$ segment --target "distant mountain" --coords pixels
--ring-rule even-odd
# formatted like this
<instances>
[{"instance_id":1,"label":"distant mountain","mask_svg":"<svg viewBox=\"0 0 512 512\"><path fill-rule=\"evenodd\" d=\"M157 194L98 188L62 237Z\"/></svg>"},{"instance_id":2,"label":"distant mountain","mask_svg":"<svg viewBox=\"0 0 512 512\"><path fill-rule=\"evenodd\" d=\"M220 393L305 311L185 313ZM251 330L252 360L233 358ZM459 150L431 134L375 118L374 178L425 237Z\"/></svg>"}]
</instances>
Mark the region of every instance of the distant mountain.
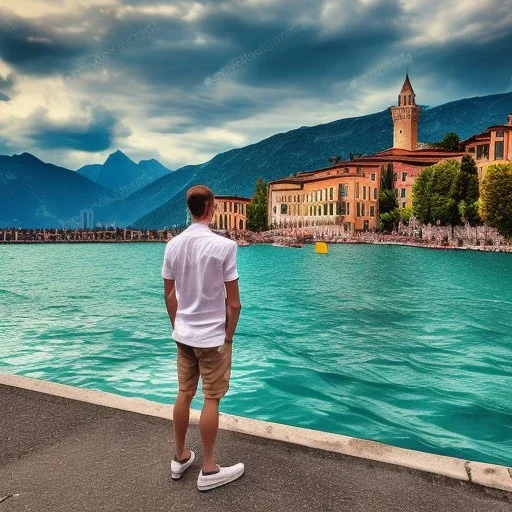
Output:
<instances>
[{"instance_id":1,"label":"distant mountain","mask_svg":"<svg viewBox=\"0 0 512 512\"><path fill-rule=\"evenodd\" d=\"M111 225L125 226L132 225L135 220L143 216L153 209L156 205L161 205L181 191L186 190L196 174L197 170L193 165L191 169L185 167L171 173L153 182L127 197L112 203L101 211L101 222ZM184 203L181 208L184 210Z\"/></svg>"},{"instance_id":2,"label":"distant mountain","mask_svg":"<svg viewBox=\"0 0 512 512\"><path fill-rule=\"evenodd\" d=\"M157 188L166 189L171 176L162 177L151 185L151 193L148 187L141 189L137 196L138 204L148 207L152 202L156 209L136 220L126 219L135 226L156 228L184 223L186 219L185 206L186 188L195 184L207 184L217 195L234 194L249 197L253 194L257 178L271 180L288 176L298 171L315 169L330 166L328 158L339 154L348 159L349 152L370 154L392 147L392 121L390 112L387 108L382 112L354 118L348 118L312 127L304 127L272 136L258 143L219 154L207 163L189 166L177 170L173 174L186 171L188 180L184 180L184 189L176 190L177 182L167 190L174 195L164 203L157 205L164 197L153 192ZM431 108L423 106L419 124L419 138L421 142L437 142L448 132L453 131L462 139L485 130L489 125L506 122L507 116L512 110L512 93L507 93L459 100ZM127 198L125 205L132 199Z\"/></svg>"},{"instance_id":3,"label":"distant mountain","mask_svg":"<svg viewBox=\"0 0 512 512\"><path fill-rule=\"evenodd\" d=\"M44 227L70 227L83 226L81 210L96 211L97 206L109 191L73 171L43 162L29 153L24 153L20 155L6 156L0 156L0 227L10 227L39 228Z\"/></svg>"},{"instance_id":4,"label":"distant mountain","mask_svg":"<svg viewBox=\"0 0 512 512\"><path fill-rule=\"evenodd\" d=\"M75 172L100 185L112 190L117 190L125 188L131 193L147 185L157 179L163 176L168 175L171 171L154 159L148 160L141 160L138 165L122 152L122 151L118 150L109 156L103 164L91 164L82 167Z\"/></svg>"},{"instance_id":5,"label":"distant mountain","mask_svg":"<svg viewBox=\"0 0 512 512\"><path fill-rule=\"evenodd\" d=\"M130 225L145 228L156 228L184 224L186 220L185 196L187 188L196 184L207 184L218 195L236 195L252 197L256 180L261 177L267 181L291 175L298 171L321 168L330 165L328 157L341 155L347 160L349 152L370 154L389 148L392 144L392 122L390 112L387 108L381 112L359 117L343 119L317 126L305 127L274 135L255 144L221 153L206 163L186 166L171 172L155 160L144 160L136 164L119 150L109 156L104 164L84 166L76 172L44 163L31 155L0 156L0 226L38 227L43 226L61 227L63 219L71 226L82 209L91 209L94 215L94 224L99 223L120 226ZM419 138L422 143L439 141L448 131L454 131L463 139L482 131L492 124L504 123L512 108L512 93L459 100L432 108L422 107L419 126Z\"/></svg>"}]
</instances>

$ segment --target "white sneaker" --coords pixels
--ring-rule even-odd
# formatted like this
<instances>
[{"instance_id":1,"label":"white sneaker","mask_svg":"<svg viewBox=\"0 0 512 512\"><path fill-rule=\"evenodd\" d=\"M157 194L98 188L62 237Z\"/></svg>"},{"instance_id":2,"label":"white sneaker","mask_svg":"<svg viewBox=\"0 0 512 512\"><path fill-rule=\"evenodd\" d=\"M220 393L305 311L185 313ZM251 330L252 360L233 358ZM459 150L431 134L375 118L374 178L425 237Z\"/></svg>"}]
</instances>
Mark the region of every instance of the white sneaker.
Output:
<instances>
[{"instance_id":1,"label":"white sneaker","mask_svg":"<svg viewBox=\"0 0 512 512\"><path fill-rule=\"evenodd\" d=\"M241 477L244 472L244 463L239 463L235 465L227 467L221 467L219 472L212 474L204 475L202 469L200 472L198 477L197 486L200 491L207 491L231 482Z\"/></svg>"},{"instance_id":2,"label":"white sneaker","mask_svg":"<svg viewBox=\"0 0 512 512\"><path fill-rule=\"evenodd\" d=\"M171 462L171 476L173 480L179 480L183 475L186 469L194 462L195 458L195 454L191 449L190 451L191 454L189 459L185 462L181 463L173 459Z\"/></svg>"}]
</instances>

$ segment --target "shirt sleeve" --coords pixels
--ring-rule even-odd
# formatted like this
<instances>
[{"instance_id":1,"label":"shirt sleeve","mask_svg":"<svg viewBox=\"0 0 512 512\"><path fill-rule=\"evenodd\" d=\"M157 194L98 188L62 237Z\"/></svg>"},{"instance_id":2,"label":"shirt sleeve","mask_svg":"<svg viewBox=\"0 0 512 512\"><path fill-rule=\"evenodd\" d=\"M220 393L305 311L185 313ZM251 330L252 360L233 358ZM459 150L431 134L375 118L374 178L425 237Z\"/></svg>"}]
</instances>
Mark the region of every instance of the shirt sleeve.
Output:
<instances>
[{"instance_id":1,"label":"shirt sleeve","mask_svg":"<svg viewBox=\"0 0 512 512\"><path fill-rule=\"evenodd\" d=\"M237 246L235 242L229 246L223 265L224 282L232 281L238 279L239 277L237 270Z\"/></svg>"},{"instance_id":2,"label":"shirt sleeve","mask_svg":"<svg viewBox=\"0 0 512 512\"><path fill-rule=\"evenodd\" d=\"M168 244L165 251L161 274L164 279L173 280L175 280L175 276L174 271L172 267L172 261L170 247Z\"/></svg>"}]
</instances>

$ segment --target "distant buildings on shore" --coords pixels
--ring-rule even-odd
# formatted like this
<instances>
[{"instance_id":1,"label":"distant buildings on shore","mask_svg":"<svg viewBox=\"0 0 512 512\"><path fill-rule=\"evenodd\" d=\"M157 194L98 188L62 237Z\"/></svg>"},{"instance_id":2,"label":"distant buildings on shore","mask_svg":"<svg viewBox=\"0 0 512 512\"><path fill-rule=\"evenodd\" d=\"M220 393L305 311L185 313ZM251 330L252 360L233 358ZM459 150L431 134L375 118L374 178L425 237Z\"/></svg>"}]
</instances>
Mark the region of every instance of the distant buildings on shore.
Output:
<instances>
[{"instance_id":1,"label":"distant buildings on shore","mask_svg":"<svg viewBox=\"0 0 512 512\"><path fill-rule=\"evenodd\" d=\"M216 209L215 214L212 220L213 228L220 230L238 230L242 231L246 230L247 222L247 207L251 201L250 199L238 196L215 196Z\"/></svg>"},{"instance_id":2,"label":"distant buildings on shore","mask_svg":"<svg viewBox=\"0 0 512 512\"><path fill-rule=\"evenodd\" d=\"M298 228L331 225L341 225L346 233L376 229L379 216L379 202L382 174L389 165L393 166L393 187L397 196L399 208L412 207L412 187L423 169L444 160L460 160L464 154L469 154L476 161L480 180L484 179L487 168L490 164L512 161L512 114L508 116L508 123L489 127L488 131L461 142L461 151L452 152L418 143L418 124L420 109L416 104L414 91L407 75L398 97L398 105L391 107L393 123L393 148L371 155L337 163L329 167L312 171L300 172L291 177L270 181L268 191L268 223L271 228L293 227Z\"/></svg>"},{"instance_id":3,"label":"distant buildings on shore","mask_svg":"<svg viewBox=\"0 0 512 512\"><path fill-rule=\"evenodd\" d=\"M506 163L512 161L512 114L509 113L507 123L490 126L487 131L473 136L461 142L461 146L467 155L468 153L475 161L477 166L480 182L484 179L489 166L493 164Z\"/></svg>"},{"instance_id":4,"label":"distant buildings on shore","mask_svg":"<svg viewBox=\"0 0 512 512\"><path fill-rule=\"evenodd\" d=\"M0 231L0 243L17 243L72 242L126 242L145 241L164 242L170 239L174 235L174 230L139 230L126 228L81 230L75 229L14 229L4 229Z\"/></svg>"}]
</instances>

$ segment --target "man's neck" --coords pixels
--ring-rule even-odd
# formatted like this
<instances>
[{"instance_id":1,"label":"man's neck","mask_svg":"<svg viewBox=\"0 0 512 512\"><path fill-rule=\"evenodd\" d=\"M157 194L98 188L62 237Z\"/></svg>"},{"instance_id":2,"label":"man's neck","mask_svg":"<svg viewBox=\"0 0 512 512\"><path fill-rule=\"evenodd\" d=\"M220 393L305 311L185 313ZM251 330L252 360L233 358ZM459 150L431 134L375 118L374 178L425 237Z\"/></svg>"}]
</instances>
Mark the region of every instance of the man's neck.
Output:
<instances>
[{"instance_id":1,"label":"man's neck","mask_svg":"<svg viewBox=\"0 0 512 512\"><path fill-rule=\"evenodd\" d=\"M200 224L204 225L208 227L209 223L209 221L207 220L196 220L192 219L191 224Z\"/></svg>"}]
</instances>

